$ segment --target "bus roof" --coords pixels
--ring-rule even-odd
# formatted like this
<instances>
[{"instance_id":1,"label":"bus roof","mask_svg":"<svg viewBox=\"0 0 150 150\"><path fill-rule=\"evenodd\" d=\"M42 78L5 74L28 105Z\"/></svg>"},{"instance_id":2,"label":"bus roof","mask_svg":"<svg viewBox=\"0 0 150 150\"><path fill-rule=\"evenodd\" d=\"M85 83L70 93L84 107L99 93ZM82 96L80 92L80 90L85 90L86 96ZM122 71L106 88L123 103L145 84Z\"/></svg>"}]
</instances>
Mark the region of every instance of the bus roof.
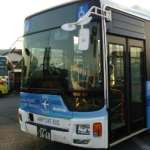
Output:
<instances>
[{"instance_id":1,"label":"bus roof","mask_svg":"<svg viewBox=\"0 0 150 150\"><path fill-rule=\"evenodd\" d=\"M108 0L106 1L108 2L103 5L107 5L115 8L116 9L127 13L138 17L141 18L145 19L150 21L150 12L149 11L139 7L138 5L138 7L134 7L130 8L116 3L110 0ZM107 0L103 0L105 1Z\"/></svg>"},{"instance_id":2,"label":"bus roof","mask_svg":"<svg viewBox=\"0 0 150 150\"><path fill-rule=\"evenodd\" d=\"M0 56L1 57L9 59L8 56Z\"/></svg>"},{"instance_id":3,"label":"bus roof","mask_svg":"<svg viewBox=\"0 0 150 150\"><path fill-rule=\"evenodd\" d=\"M86 1L84 0L70 0L69 2L65 2L55 6L49 8L38 12L31 15L25 18L25 20L32 17L40 14L54 9L65 6L75 3L83 1Z\"/></svg>"},{"instance_id":4,"label":"bus roof","mask_svg":"<svg viewBox=\"0 0 150 150\"><path fill-rule=\"evenodd\" d=\"M148 20L150 21L150 11L149 14L146 12L149 12L143 9L141 10L143 11L139 11L136 9L130 8L116 3L110 0L100 0L102 3L102 7L107 6L108 6L112 7L116 9L124 12L138 17L143 19ZM79 2L86 1L84 0L71 0L68 2L62 3L59 5L54 6L44 10L40 11L29 16L25 18L25 20L32 17L48 11L61 7L65 6Z\"/></svg>"},{"instance_id":5,"label":"bus roof","mask_svg":"<svg viewBox=\"0 0 150 150\"><path fill-rule=\"evenodd\" d=\"M0 58L5 58L13 65L11 61L8 56L0 56Z\"/></svg>"}]
</instances>

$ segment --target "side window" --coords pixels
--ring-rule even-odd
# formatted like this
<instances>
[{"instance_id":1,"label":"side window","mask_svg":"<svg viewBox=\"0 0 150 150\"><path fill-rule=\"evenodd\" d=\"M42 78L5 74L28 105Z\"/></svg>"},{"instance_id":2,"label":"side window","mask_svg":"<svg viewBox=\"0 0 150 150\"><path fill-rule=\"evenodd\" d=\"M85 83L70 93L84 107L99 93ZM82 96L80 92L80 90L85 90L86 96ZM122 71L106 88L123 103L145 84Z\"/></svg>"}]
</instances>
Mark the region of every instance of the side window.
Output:
<instances>
[{"instance_id":1,"label":"side window","mask_svg":"<svg viewBox=\"0 0 150 150\"><path fill-rule=\"evenodd\" d=\"M137 47L130 47L130 55L131 71L131 83L132 95L131 93L132 97L132 101L141 101L143 100L138 97L142 97L141 93L142 89L141 82L142 84L142 80L141 76L143 68L142 69L143 65L142 49L143 48Z\"/></svg>"},{"instance_id":2,"label":"side window","mask_svg":"<svg viewBox=\"0 0 150 150\"><path fill-rule=\"evenodd\" d=\"M119 85L125 84L123 83L124 75L124 67L123 56L123 52L124 48L123 45L111 44L109 44L109 70L110 86Z\"/></svg>"}]
</instances>

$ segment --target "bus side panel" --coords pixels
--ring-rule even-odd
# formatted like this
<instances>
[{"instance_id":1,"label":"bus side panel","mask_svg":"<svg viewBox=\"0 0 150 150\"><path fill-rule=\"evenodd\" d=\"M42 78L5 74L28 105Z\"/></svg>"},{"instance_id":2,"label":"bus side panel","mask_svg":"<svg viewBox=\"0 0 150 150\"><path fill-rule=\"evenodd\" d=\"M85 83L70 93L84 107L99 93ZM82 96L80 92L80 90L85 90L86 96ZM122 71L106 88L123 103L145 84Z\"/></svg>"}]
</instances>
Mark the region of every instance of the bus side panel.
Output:
<instances>
[{"instance_id":1,"label":"bus side panel","mask_svg":"<svg viewBox=\"0 0 150 150\"><path fill-rule=\"evenodd\" d=\"M150 23L149 21L145 21L145 25L146 29L145 27L146 40L145 45L146 43L146 71L147 75L146 73L147 76L146 81L147 79L146 84L146 99L147 115L147 128L150 129L150 68L149 70L150 66L150 58L149 60L150 56L150 41L149 43L150 37Z\"/></svg>"},{"instance_id":2,"label":"bus side panel","mask_svg":"<svg viewBox=\"0 0 150 150\"><path fill-rule=\"evenodd\" d=\"M146 67L147 77L147 81L150 81L150 68L149 70L150 66L150 58L149 60L150 56L150 41L149 43L150 39L150 23L148 20L147 22L146 20L145 25L146 29L145 27L146 40L145 45L146 43Z\"/></svg>"},{"instance_id":3,"label":"bus side panel","mask_svg":"<svg viewBox=\"0 0 150 150\"><path fill-rule=\"evenodd\" d=\"M146 84L146 100L147 114L147 128L150 129L150 81L147 81Z\"/></svg>"}]
</instances>

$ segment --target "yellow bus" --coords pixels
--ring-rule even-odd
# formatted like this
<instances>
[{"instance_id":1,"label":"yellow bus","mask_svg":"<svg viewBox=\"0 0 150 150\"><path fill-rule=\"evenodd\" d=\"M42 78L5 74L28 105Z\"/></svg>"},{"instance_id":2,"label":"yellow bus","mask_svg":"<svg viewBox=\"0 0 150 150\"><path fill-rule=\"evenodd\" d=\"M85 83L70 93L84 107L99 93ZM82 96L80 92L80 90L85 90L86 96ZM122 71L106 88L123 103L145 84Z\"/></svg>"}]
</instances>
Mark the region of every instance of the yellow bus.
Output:
<instances>
[{"instance_id":1,"label":"yellow bus","mask_svg":"<svg viewBox=\"0 0 150 150\"><path fill-rule=\"evenodd\" d=\"M7 85L8 85L8 89L9 91L13 89L14 87L14 67L12 63L7 56L0 56L0 77L2 77Z\"/></svg>"}]
</instances>

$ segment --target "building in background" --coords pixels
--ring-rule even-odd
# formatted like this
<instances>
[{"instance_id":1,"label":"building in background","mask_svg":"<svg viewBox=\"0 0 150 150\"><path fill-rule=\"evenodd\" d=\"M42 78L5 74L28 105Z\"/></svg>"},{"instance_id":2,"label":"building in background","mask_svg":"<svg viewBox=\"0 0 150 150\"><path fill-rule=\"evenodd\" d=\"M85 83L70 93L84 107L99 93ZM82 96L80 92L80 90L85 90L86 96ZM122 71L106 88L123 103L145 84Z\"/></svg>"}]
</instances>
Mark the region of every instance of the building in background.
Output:
<instances>
[{"instance_id":1,"label":"building in background","mask_svg":"<svg viewBox=\"0 0 150 150\"><path fill-rule=\"evenodd\" d=\"M16 50L12 50L11 52L8 51L1 56L7 56L13 64L15 68L15 66L16 66L19 61L20 63L20 61L22 58L22 49L14 49ZM1 50L0 49L0 51L1 51Z\"/></svg>"},{"instance_id":2,"label":"building in background","mask_svg":"<svg viewBox=\"0 0 150 150\"><path fill-rule=\"evenodd\" d=\"M16 65L20 62L22 58L22 53L23 43L23 39L24 38L20 37L9 47L11 48L3 50L0 49L0 56L7 56L13 64L14 65L14 69Z\"/></svg>"},{"instance_id":3,"label":"building in background","mask_svg":"<svg viewBox=\"0 0 150 150\"><path fill-rule=\"evenodd\" d=\"M9 49L1 50L0 48L0 56L7 56L12 63L14 67L14 89L19 89L20 91L21 75L21 70L22 54L22 45L23 47L22 42L23 42L22 37L19 37L12 45Z\"/></svg>"},{"instance_id":4,"label":"building in background","mask_svg":"<svg viewBox=\"0 0 150 150\"><path fill-rule=\"evenodd\" d=\"M4 49L6 50L0 50L0 56L2 56L6 53L9 52L9 49Z\"/></svg>"}]
</instances>

